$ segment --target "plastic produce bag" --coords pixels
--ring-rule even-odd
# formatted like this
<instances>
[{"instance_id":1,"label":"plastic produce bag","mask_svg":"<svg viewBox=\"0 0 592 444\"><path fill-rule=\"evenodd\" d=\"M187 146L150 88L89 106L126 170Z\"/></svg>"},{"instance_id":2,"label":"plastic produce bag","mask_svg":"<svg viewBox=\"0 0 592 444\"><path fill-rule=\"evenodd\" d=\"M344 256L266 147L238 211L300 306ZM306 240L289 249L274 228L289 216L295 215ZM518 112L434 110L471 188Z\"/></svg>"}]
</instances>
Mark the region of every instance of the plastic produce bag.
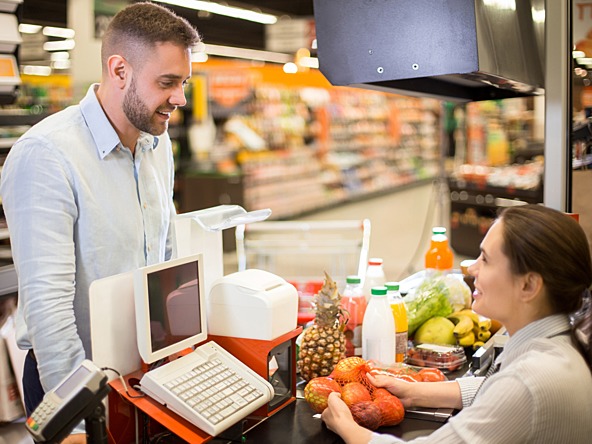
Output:
<instances>
[{"instance_id":1,"label":"plastic produce bag","mask_svg":"<svg viewBox=\"0 0 592 444\"><path fill-rule=\"evenodd\" d=\"M441 316L445 317L452 313L454 309L449 299L450 292L445 280L440 276L433 278L427 277L416 289L414 293L409 295L405 298L405 305L407 309L408 317L408 334L411 336L419 326L429 319L436 316Z\"/></svg>"},{"instance_id":2,"label":"plastic produce bag","mask_svg":"<svg viewBox=\"0 0 592 444\"><path fill-rule=\"evenodd\" d=\"M462 274L449 274L436 279L442 279L448 288L448 298L453 307L454 311L459 311L465 308L471 308L472 299L471 290L464 280Z\"/></svg>"}]
</instances>

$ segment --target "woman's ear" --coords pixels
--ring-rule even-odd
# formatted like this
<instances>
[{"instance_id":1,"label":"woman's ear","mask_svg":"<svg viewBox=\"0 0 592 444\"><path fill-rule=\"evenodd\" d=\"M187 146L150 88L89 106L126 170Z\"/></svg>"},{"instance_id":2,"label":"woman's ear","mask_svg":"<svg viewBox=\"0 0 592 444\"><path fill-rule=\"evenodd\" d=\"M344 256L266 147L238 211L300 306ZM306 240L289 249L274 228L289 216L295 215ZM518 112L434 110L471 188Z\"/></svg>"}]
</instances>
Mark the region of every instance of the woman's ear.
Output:
<instances>
[{"instance_id":1,"label":"woman's ear","mask_svg":"<svg viewBox=\"0 0 592 444\"><path fill-rule=\"evenodd\" d=\"M131 68L125 59L125 58L119 55L112 55L108 60L108 73L110 81L121 89L124 89L127 83L127 79L130 74Z\"/></svg>"},{"instance_id":2,"label":"woman's ear","mask_svg":"<svg viewBox=\"0 0 592 444\"><path fill-rule=\"evenodd\" d=\"M522 298L524 302L529 302L535 299L539 295L543 294L543 281L542 277L539 273L531 272L527 272L522 278Z\"/></svg>"}]
</instances>

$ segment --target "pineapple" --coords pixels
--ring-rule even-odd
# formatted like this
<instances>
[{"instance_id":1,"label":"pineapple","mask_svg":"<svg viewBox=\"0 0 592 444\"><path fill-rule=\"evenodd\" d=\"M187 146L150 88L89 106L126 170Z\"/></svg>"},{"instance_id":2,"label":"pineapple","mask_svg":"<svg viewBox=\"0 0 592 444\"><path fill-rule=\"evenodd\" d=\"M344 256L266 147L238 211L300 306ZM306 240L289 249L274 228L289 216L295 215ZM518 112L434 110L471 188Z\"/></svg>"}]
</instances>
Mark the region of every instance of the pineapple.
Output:
<instances>
[{"instance_id":1,"label":"pineapple","mask_svg":"<svg viewBox=\"0 0 592 444\"><path fill-rule=\"evenodd\" d=\"M313 325L305 328L299 352L298 366L301 377L308 382L316 377L328 376L339 361L345 357L345 330L346 318L340 304L341 296L337 289L337 285L325 271L325 278L324 285L314 299L315 320Z\"/></svg>"}]
</instances>

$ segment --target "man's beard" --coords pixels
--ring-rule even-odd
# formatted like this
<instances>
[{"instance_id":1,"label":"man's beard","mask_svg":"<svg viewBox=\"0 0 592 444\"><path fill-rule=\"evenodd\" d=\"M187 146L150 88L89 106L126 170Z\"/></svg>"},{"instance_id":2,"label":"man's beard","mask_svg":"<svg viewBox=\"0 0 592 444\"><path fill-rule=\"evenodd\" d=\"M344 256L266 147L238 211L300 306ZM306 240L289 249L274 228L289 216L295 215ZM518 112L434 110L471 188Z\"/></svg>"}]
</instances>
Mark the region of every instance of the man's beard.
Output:
<instances>
[{"instance_id":1,"label":"man's beard","mask_svg":"<svg viewBox=\"0 0 592 444\"><path fill-rule=\"evenodd\" d=\"M132 78L130 86L124 97L123 106L122 106L124 113L133 126L142 131L156 136L164 133L167 129L167 123L159 124L151 120L154 113L151 112L142 100L137 91L135 78L132 75Z\"/></svg>"}]
</instances>

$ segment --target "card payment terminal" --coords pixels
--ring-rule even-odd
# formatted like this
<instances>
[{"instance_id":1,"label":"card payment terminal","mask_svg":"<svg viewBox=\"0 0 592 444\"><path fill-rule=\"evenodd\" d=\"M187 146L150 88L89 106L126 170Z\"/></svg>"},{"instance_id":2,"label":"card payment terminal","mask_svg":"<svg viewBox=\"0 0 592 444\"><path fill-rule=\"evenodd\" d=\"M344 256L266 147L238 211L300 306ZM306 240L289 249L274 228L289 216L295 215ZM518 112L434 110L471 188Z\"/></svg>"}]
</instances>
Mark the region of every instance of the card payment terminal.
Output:
<instances>
[{"instance_id":1,"label":"card payment terminal","mask_svg":"<svg viewBox=\"0 0 592 444\"><path fill-rule=\"evenodd\" d=\"M104 373L89 360L84 360L79 367L70 373L57 387L45 394L41 403L26 421L26 427L36 442L49 443L59 442L67 436L79 422L89 417L99 404L102 409L102 400L110 390L107 384L108 378Z\"/></svg>"}]
</instances>

